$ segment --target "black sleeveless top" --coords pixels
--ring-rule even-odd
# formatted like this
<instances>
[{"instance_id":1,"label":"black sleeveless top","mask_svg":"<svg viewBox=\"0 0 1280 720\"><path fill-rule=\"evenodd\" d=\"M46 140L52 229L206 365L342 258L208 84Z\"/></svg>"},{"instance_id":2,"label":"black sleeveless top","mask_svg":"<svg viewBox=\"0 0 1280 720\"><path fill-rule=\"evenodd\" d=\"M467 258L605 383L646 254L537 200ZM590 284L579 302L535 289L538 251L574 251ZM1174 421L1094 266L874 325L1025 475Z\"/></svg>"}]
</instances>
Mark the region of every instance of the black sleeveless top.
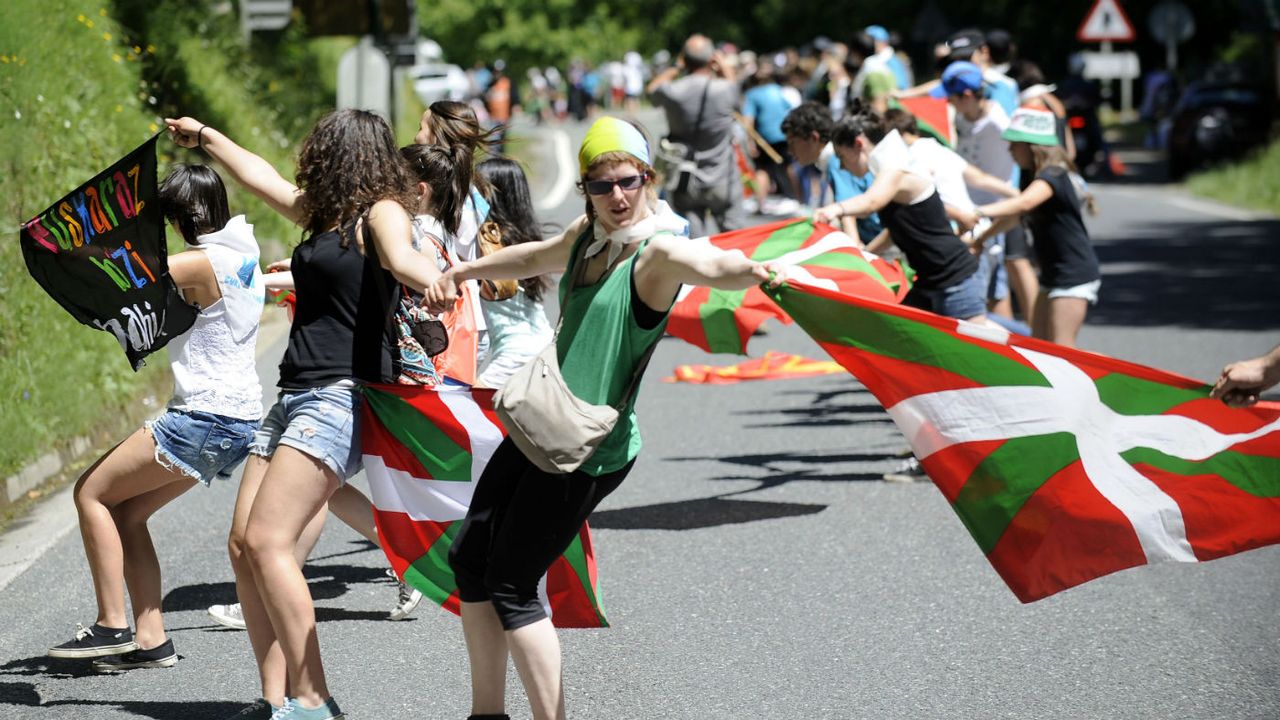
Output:
<instances>
[{"instance_id":1,"label":"black sleeveless top","mask_svg":"<svg viewBox=\"0 0 1280 720\"><path fill-rule=\"evenodd\" d=\"M939 195L936 191L925 200L908 206L892 201L879 211L882 223L890 232L893 242L903 253L917 274L916 285L926 289L941 289L950 287L970 277L978 268L978 260L952 230Z\"/></svg>"},{"instance_id":2,"label":"black sleeveless top","mask_svg":"<svg viewBox=\"0 0 1280 720\"><path fill-rule=\"evenodd\" d=\"M297 301L288 344L280 368L279 387L287 389L303 389L323 386L351 378L367 382L393 382L398 370L395 337L388 320L400 287L391 275L361 253L352 240L344 244L338 231L329 231L309 237L293 251L291 266L295 282ZM381 289L374 273L386 273Z\"/></svg>"}]
</instances>

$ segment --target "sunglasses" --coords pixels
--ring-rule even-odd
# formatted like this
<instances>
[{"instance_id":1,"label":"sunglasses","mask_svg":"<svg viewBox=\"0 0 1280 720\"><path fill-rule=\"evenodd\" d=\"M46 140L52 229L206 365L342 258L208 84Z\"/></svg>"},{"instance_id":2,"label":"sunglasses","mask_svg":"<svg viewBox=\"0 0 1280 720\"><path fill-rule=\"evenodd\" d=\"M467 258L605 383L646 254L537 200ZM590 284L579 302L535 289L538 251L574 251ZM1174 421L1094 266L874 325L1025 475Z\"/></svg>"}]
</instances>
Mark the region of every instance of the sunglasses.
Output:
<instances>
[{"instance_id":1,"label":"sunglasses","mask_svg":"<svg viewBox=\"0 0 1280 720\"><path fill-rule=\"evenodd\" d=\"M641 174L623 177L613 180L590 180L583 183L585 189L588 194L599 196L611 194L615 185L625 191L631 191L643 187L647 178L647 174Z\"/></svg>"}]
</instances>

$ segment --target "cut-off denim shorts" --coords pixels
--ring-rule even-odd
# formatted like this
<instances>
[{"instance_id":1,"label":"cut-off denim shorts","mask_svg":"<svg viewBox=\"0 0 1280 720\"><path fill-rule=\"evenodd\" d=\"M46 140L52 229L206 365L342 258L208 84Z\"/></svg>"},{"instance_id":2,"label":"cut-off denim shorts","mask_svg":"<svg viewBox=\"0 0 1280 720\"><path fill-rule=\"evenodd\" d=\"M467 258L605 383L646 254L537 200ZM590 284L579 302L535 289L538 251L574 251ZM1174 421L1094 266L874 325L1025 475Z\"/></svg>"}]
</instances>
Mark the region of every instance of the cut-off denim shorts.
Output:
<instances>
[{"instance_id":1,"label":"cut-off denim shorts","mask_svg":"<svg viewBox=\"0 0 1280 720\"><path fill-rule=\"evenodd\" d=\"M362 469L359 414L362 397L354 381L345 380L326 386L304 389L282 389L277 401L267 414L248 450L255 455L270 458L282 443L324 463L343 483Z\"/></svg>"},{"instance_id":2,"label":"cut-off denim shorts","mask_svg":"<svg viewBox=\"0 0 1280 720\"><path fill-rule=\"evenodd\" d=\"M932 312L939 315L961 319L965 319L986 313L985 290L985 280L980 272L975 272L964 280L946 288L937 289L914 286L902 304Z\"/></svg>"},{"instance_id":3,"label":"cut-off denim shorts","mask_svg":"<svg viewBox=\"0 0 1280 720\"><path fill-rule=\"evenodd\" d=\"M209 486L215 477L228 477L247 456L250 444L260 425L259 421L238 419L200 411L170 409L156 419L144 423L156 443L155 460L164 467L176 470Z\"/></svg>"}]
</instances>

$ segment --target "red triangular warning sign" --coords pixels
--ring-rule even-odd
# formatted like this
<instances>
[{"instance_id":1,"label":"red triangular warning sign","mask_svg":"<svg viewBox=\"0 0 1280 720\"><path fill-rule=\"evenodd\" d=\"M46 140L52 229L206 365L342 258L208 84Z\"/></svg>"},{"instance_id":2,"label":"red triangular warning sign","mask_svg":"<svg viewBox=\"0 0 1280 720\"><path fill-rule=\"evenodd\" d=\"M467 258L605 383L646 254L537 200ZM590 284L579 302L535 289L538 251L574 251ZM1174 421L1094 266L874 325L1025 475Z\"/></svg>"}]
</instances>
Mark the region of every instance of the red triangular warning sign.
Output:
<instances>
[{"instance_id":1,"label":"red triangular warning sign","mask_svg":"<svg viewBox=\"0 0 1280 720\"><path fill-rule=\"evenodd\" d=\"M1101 42L1105 41L1130 42L1135 39L1134 27L1117 0L1095 0L1094 4L1077 31L1077 39L1082 42Z\"/></svg>"}]
</instances>

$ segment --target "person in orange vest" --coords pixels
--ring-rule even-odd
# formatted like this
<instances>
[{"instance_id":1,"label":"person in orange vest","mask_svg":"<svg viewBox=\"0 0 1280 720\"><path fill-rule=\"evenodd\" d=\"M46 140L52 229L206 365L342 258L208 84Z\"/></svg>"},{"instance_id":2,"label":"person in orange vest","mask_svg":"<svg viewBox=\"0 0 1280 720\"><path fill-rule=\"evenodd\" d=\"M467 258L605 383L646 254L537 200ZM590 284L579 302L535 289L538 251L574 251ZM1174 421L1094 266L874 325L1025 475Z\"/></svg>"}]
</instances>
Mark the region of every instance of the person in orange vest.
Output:
<instances>
[{"instance_id":1,"label":"person in orange vest","mask_svg":"<svg viewBox=\"0 0 1280 720\"><path fill-rule=\"evenodd\" d=\"M493 63L493 79L484 97L486 108L495 127L494 143L493 150L495 154L504 154L504 149L506 127L509 123L513 113L519 106L516 87L512 80L505 74L506 62L500 58Z\"/></svg>"}]
</instances>

